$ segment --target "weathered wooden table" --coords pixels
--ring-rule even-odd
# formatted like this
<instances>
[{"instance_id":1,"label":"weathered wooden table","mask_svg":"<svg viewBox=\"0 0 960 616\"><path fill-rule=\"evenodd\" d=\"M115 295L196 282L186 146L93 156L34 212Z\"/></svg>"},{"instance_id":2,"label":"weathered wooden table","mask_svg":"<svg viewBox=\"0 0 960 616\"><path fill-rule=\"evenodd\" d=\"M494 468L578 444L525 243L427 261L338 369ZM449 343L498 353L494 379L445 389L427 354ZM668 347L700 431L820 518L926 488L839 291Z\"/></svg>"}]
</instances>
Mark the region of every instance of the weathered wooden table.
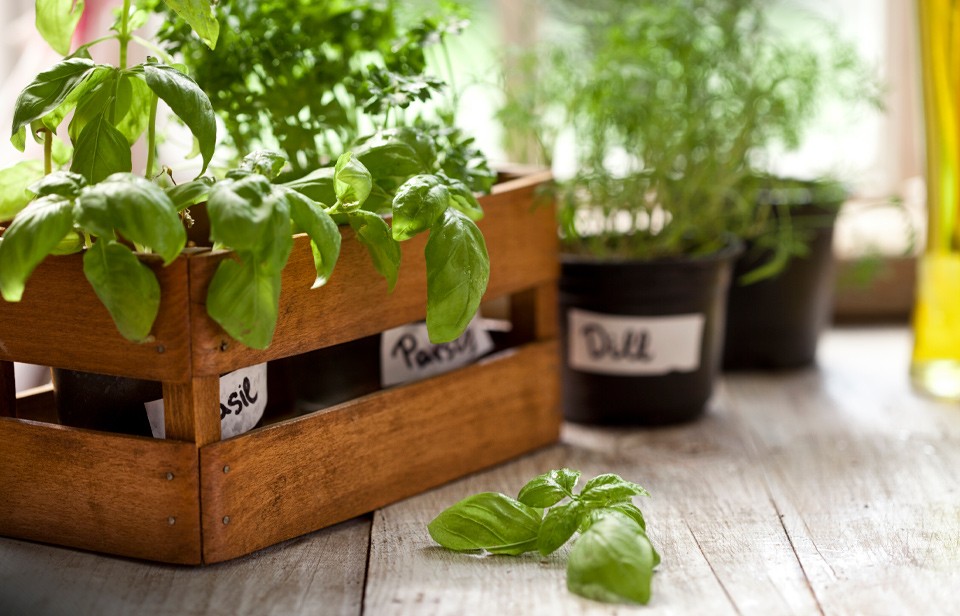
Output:
<instances>
[{"instance_id":1,"label":"weathered wooden table","mask_svg":"<svg viewBox=\"0 0 960 616\"><path fill-rule=\"evenodd\" d=\"M784 374L738 374L725 377L708 417L694 425L660 430L613 430L567 426L562 444L362 517L229 563L201 568L162 566L0 538L0 615L91 614L615 614L960 614L960 405L923 400L910 392L907 376L909 334L902 328L832 330L821 346L819 368ZM654 496L642 501L651 537L663 555L649 606L640 608L597 604L568 594L564 585L564 555L482 558L450 553L434 547L424 527L437 512L468 494L489 489L514 494L531 476L562 465L580 469L587 475L613 471L646 486Z\"/></svg>"}]
</instances>

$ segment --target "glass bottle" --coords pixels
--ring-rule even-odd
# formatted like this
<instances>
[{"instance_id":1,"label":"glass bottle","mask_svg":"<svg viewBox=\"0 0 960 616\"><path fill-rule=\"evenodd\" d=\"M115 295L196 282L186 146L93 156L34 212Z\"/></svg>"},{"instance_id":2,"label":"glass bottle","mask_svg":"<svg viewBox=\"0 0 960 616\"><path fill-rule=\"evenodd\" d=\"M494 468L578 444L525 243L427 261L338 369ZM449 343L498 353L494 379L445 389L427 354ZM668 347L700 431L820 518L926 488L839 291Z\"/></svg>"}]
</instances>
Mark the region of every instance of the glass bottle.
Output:
<instances>
[{"instance_id":1,"label":"glass bottle","mask_svg":"<svg viewBox=\"0 0 960 616\"><path fill-rule=\"evenodd\" d=\"M911 380L917 390L937 397L960 400L960 0L917 0L920 37L926 144L926 167L928 223L926 247L919 261L916 303L914 313L914 346L911 367Z\"/></svg>"}]
</instances>

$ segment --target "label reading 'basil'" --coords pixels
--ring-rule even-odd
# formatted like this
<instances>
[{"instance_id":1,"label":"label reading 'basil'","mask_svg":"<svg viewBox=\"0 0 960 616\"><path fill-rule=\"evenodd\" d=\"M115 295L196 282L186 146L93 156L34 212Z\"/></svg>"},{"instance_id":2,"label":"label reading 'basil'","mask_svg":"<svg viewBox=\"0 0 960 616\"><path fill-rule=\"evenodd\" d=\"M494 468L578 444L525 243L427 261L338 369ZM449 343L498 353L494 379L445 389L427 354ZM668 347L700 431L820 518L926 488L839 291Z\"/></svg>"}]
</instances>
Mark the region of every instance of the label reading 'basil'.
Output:
<instances>
[{"instance_id":1,"label":"label reading 'basil'","mask_svg":"<svg viewBox=\"0 0 960 616\"><path fill-rule=\"evenodd\" d=\"M447 343L437 344L430 343L425 323L415 323L384 331L381 337L381 385L385 387L414 381L439 374L467 365L493 350L494 344L490 334L475 318L458 339Z\"/></svg>"},{"instance_id":2,"label":"label reading 'basil'","mask_svg":"<svg viewBox=\"0 0 960 616\"><path fill-rule=\"evenodd\" d=\"M246 432L252 429L262 417L267 404L267 364L263 363L228 373L220 378L220 400L221 438L226 439ZM162 399L144 403L152 433L155 438L165 438L164 404Z\"/></svg>"},{"instance_id":3,"label":"label reading 'basil'","mask_svg":"<svg viewBox=\"0 0 960 616\"><path fill-rule=\"evenodd\" d=\"M568 363L571 368L583 372L612 375L659 375L671 372L691 372L699 369L701 345L705 318L703 314L689 314L657 317L602 314L571 308L568 312Z\"/></svg>"}]
</instances>

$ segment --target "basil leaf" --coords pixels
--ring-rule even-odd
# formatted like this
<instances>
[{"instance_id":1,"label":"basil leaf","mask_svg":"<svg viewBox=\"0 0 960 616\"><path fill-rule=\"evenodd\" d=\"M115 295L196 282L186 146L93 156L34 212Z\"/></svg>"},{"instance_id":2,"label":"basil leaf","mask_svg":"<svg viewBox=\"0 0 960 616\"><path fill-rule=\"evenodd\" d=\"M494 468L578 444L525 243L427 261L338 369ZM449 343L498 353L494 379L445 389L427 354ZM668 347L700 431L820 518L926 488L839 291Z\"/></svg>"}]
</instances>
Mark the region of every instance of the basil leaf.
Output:
<instances>
[{"instance_id":1,"label":"basil leaf","mask_svg":"<svg viewBox=\"0 0 960 616\"><path fill-rule=\"evenodd\" d=\"M160 286L153 272L145 265L125 246L113 240L101 238L85 253L83 260L84 274L98 297L107 309L121 334L127 339L138 342L146 341L159 310L160 296Z\"/></svg>"},{"instance_id":2,"label":"basil leaf","mask_svg":"<svg viewBox=\"0 0 960 616\"><path fill-rule=\"evenodd\" d=\"M538 534L537 548L543 556L551 554L567 542L579 528L582 511L582 507L579 502L574 501L563 505L551 508L544 518Z\"/></svg>"},{"instance_id":3,"label":"basil leaf","mask_svg":"<svg viewBox=\"0 0 960 616\"><path fill-rule=\"evenodd\" d=\"M621 515L608 515L591 526L574 544L569 554L567 570L567 587L572 592L587 598L607 602L627 601L644 604L649 602L654 563L654 551L649 540L631 519Z\"/></svg>"},{"instance_id":4,"label":"basil leaf","mask_svg":"<svg viewBox=\"0 0 960 616\"><path fill-rule=\"evenodd\" d=\"M30 202L33 197L28 190L36 180L43 177L43 164L38 161L23 161L0 171L0 221L10 220Z\"/></svg>"},{"instance_id":5,"label":"basil leaf","mask_svg":"<svg viewBox=\"0 0 960 616\"><path fill-rule=\"evenodd\" d=\"M71 170L83 176L92 185L115 173L131 171L132 166L130 146L123 134L107 121L102 111L84 127L77 140Z\"/></svg>"},{"instance_id":6,"label":"basil leaf","mask_svg":"<svg viewBox=\"0 0 960 616\"><path fill-rule=\"evenodd\" d=\"M347 215L348 221L355 232L357 238L366 248L377 271L386 279L389 291L393 291L398 278L401 259L401 252L399 246L392 236L388 225L379 215L362 210L357 210Z\"/></svg>"},{"instance_id":7,"label":"basil leaf","mask_svg":"<svg viewBox=\"0 0 960 616\"><path fill-rule=\"evenodd\" d=\"M258 150L246 155L242 160L238 169L242 172L261 174L271 180L275 179L280 173L287 160L285 156L278 152L270 150Z\"/></svg>"},{"instance_id":8,"label":"basil leaf","mask_svg":"<svg viewBox=\"0 0 960 616\"><path fill-rule=\"evenodd\" d=\"M204 176L194 180L164 189L177 211L179 212L187 208L207 200L215 183L214 179L208 176Z\"/></svg>"},{"instance_id":9,"label":"basil leaf","mask_svg":"<svg viewBox=\"0 0 960 616\"><path fill-rule=\"evenodd\" d=\"M424 131L411 127L400 127L388 134L392 139L405 144L413 149L424 171L433 169L437 159L437 154L433 138Z\"/></svg>"},{"instance_id":10,"label":"basil leaf","mask_svg":"<svg viewBox=\"0 0 960 616\"><path fill-rule=\"evenodd\" d=\"M536 549L537 538L541 522L541 515L539 511L502 494L494 493L482 493L466 498L440 513L427 527L431 537L442 546L455 551L475 551L482 550L496 554L516 555Z\"/></svg>"},{"instance_id":11,"label":"basil leaf","mask_svg":"<svg viewBox=\"0 0 960 616\"><path fill-rule=\"evenodd\" d=\"M163 0L167 5L191 26L201 40L211 49L215 48L219 33L219 24L213 10L214 3L209 0Z\"/></svg>"},{"instance_id":12,"label":"basil leaf","mask_svg":"<svg viewBox=\"0 0 960 616\"><path fill-rule=\"evenodd\" d=\"M311 245L317 276L312 286L313 289L322 286L329 280L339 255L342 240L338 226L320 205L297 192L292 190L286 190L285 195L290 207L291 218L311 239Z\"/></svg>"},{"instance_id":13,"label":"basil leaf","mask_svg":"<svg viewBox=\"0 0 960 616\"><path fill-rule=\"evenodd\" d=\"M73 254L81 251L84 247L84 240L76 231L71 230L59 241L55 247L51 249L50 254L59 256Z\"/></svg>"},{"instance_id":14,"label":"basil leaf","mask_svg":"<svg viewBox=\"0 0 960 616\"><path fill-rule=\"evenodd\" d=\"M148 125L153 94L145 82L136 76L125 74L120 77L116 103L117 111L117 118L116 127L127 139L129 143L134 144L145 131Z\"/></svg>"},{"instance_id":15,"label":"basil leaf","mask_svg":"<svg viewBox=\"0 0 960 616\"><path fill-rule=\"evenodd\" d=\"M41 261L51 252L70 230L73 224L73 202L60 196L46 196L33 201L20 212L6 230L0 243L0 292L7 301L20 301L26 280Z\"/></svg>"},{"instance_id":16,"label":"basil leaf","mask_svg":"<svg viewBox=\"0 0 960 616\"><path fill-rule=\"evenodd\" d=\"M621 503L607 506L603 509L597 510L601 512L608 510L616 511L632 519L642 530L646 531L646 523L642 512L635 504L627 502L629 503Z\"/></svg>"},{"instance_id":17,"label":"basil leaf","mask_svg":"<svg viewBox=\"0 0 960 616\"><path fill-rule=\"evenodd\" d=\"M220 263L209 286L206 306L207 312L230 336L251 348L264 349L270 345L277 320L281 282L281 270L271 264L260 261L257 254L238 252L239 261L228 259Z\"/></svg>"},{"instance_id":18,"label":"basil leaf","mask_svg":"<svg viewBox=\"0 0 960 616\"><path fill-rule=\"evenodd\" d=\"M395 240L401 241L406 240L431 227L447 208L450 195L448 189L434 175L417 175L406 181L399 189L393 201L393 212L392 233Z\"/></svg>"},{"instance_id":19,"label":"basil leaf","mask_svg":"<svg viewBox=\"0 0 960 616\"><path fill-rule=\"evenodd\" d=\"M58 171L43 177L29 186L28 190L38 196L59 195L71 199L76 198L86 184L86 180L81 175L67 171Z\"/></svg>"},{"instance_id":20,"label":"basil leaf","mask_svg":"<svg viewBox=\"0 0 960 616\"><path fill-rule=\"evenodd\" d=\"M77 223L84 229L102 238L112 236L116 228L126 239L155 251L168 265L179 255L186 242L186 233L174 206L162 188L144 178L127 173L119 173L110 176L102 182L84 188L77 201Z\"/></svg>"},{"instance_id":21,"label":"basil leaf","mask_svg":"<svg viewBox=\"0 0 960 616\"><path fill-rule=\"evenodd\" d=\"M450 201L451 205L469 217L472 221L479 221L484 215L481 205L472 191L462 182L458 180L453 180L448 178L447 184L450 194Z\"/></svg>"},{"instance_id":22,"label":"basil leaf","mask_svg":"<svg viewBox=\"0 0 960 616\"><path fill-rule=\"evenodd\" d=\"M273 187L263 175L254 174L238 179L229 179L220 181L215 184L208 198L207 208L211 225L211 237L214 241L240 251L256 249L272 218L274 200L269 199L273 193Z\"/></svg>"},{"instance_id":23,"label":"basil leaf","mask_svg":"<svg viewBox=\"0 0 960 616\"><path fill-rule=\"evenodd\" d=\"M199 176L203 174L213 155L216 143L216 126L215 117L210 100L193 79L174 68L163 64L149 62L142 65L146 83L153 92L168 105L171 109L187 126L197 140L203 163Z\"/></svg>"},{"instance_id":24,"label":"basil leaf","mask_svg":"<svg viewBox=\"0 0 960 616\"><path fill-rule=\"evenodd\" d=\"M65 56L69 54L71 43L75 29L81 18L84 10L84 0L36 0L36 29L52 48L58 53Z\"/></svg>"},{"instance_id":25,"label":"basil leaf","mask_svg":"<svg viewBox=\"0 0 960 616\"><path fill-rule=\"evenodd\" d=\"M284 184L283 185L304 195L321 204L334 204L337 199L336 193L334 189L334 168L330 167L322 167L302 177Z\"/></svg>"},{"instance_id":26,"label":"basil leaf","mask_svg":"<svg viewBox=\"0 0 960 616\"><path fill-rule=\"evenodd\" d=\"M356 157L371 173L375 178L396 177L401 177L405 178L429 171L423 164L412 147L408 144L397 141L393 141L363 148L358 148L354 153Z\"/></svg>"},{"instance_id":27,"label":"basil leaf","mask_svg":"<svg viewBox=\"0 0 960 616\"><path fill-rule=\"evenodd\" d=\"M580 476L581 472L565 469L552 470L533 479L522 488L518 495L518 500L530 506L542 508L551 507L566 497L573 497L572 492Z\"/></svg>"},{"instance_id":28,"label":"basil leaf","mask_svg":"<svg viewBox=\"0 0 960 616\"><path fill-rule=\"evenodd\" d=\"M88 72L83 78L56 107L44 115L41 119L44 126L53 132L56 132L62 121L71 110L81 106L86 107L87 111L83 123L93 117L106 106L109 96L103 96L100 107L95 107L88 101L97 93L103 92L108 94L112 88L112 80L118 73L117 69L109 66L98 65ZM75 141L81 127L79 125L74 132L69 132L71 139ZM77 122L77 116L81 111L76 111L70 125L72 129Z\"/></svg>"},{"instance_id":29,"label":"basil leaf","mask_svg":"<svg viewBox=\"0 0 960 616\"><path fill-rule=\"evenodd\" d=\"M39 74L20 94L16 102L11 133L11 142L22 152L25 147L25 126L41 118L46 114L60 105L72 91L96 65L91 59L76 57L63 60L50 69Z\"/></svg>"},{"instance_id":30,"label":"basil leaf","mask_svg":"<svg viewBox=\"0 0 960 616\"><path fill-rule=\"evenodd\" d=\"M588 481L580 495L585 504L602 505L609 505L626 501L635 496L649 496L648 492L637 484L625 480L615 474L602 474Z\"/></svg>"},{"instance_id":31,"label":"basil leaf","mask_svg":"<svg viewBox=\"0 0 960 616\"><path fill-rule=\"evenodd\" d=\"M359 209L370 194L373 184L371 174L361 162L352 156L351 152L346 152L338 158L334 171L334 189L337 199L336 207L342 212L349 212Z\"/></svg>"},{"instance_id":32,"label":"basil leaf","mask_svg":"<svg viewBox=\"0 0 960 616\"><path fill-rule=\"evenodd\" d=\"M90 122L99 116L105 116L107 110L114 101L114 91L116 82L112 79L108 79L85 92L78 102L76 100L76 108L68 126L68 135L72 142L77 143L81 132ZM69 100L73 94L62 105L45 117L45 123L53 123L56 119L48 120L51 116L69 111ZM83 89L85 84L91 81L89 77L74 92Z\"/></svg>"},{"instance_id":33,"label":"basil leaf","mask_svg":"<svg viewBox=\"0 0 960 616\"><path fill-rule=\"evenodd\" d=\"M427 273L427 326L430 340L434 343L450 342L460 336L477 311L489 279L489 259L482 234L473 222L457 210L448 208L432 229L425 250Z\"/></svg>"}]
</instances>

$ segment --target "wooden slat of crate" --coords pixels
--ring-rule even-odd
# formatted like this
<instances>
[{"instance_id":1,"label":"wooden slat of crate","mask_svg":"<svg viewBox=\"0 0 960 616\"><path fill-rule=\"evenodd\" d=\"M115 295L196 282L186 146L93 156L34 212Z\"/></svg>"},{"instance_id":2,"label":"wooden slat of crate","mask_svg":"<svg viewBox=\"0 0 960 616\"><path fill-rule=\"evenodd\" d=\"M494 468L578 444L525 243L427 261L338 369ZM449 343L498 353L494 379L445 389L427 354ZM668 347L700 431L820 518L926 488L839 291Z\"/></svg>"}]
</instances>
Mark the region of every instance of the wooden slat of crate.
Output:
<instances>
[{"instance_id":1,"label":"wooden slat of crate","mask_svg":"<svg viewBox=\"0 0 960 616\"><path fill-rule=\"evenodd\" d=\"M183 564L200 564L200 528L197 450L194 444L115 435L7 418L0 419L0 535L40 541L113 554Z\"/></svg>"},{"instance_id":2,"label":"wooden slat of crate","mask_svg":"<svg viewBox=\"0 0 960 616\"><path fill-rule=\"evenodd\" d=\"M82 254L48 258L37 267L28 282L21 303L11 303L0 300L0 360L16 361L154 380L185 381L190 375L190 338L188 312L187 257L183 255L165 269L154 259L149 262L157 274L161 287L160 312L153 331L155 341L145 344L136 344L124 339L85 278L82 267Z\"/></svg>"},{"instance_id":3,"label":"wooden slat of crate","mask_svg":"<svg viewBox=\"0 0 960 616\"><path fill-rule=\"evenodd\" d=\"M243 436L201 448L202 519L205 563L224 561L372 510L555 441L559 433L557 351L555 342L536 343L458 371L353 401L323 412L268 427Z\"/></svg>"},{"instance_id":4,"label":"wooden slat of crate","mask_svg":"<svg viewBox=\"0 0 960 616\"><path fill-rule=\"evenodd\" d=\"M283 275L279 322L270 348L263 351L252 350L230 339L202 308L207 288L217 266L226 253L199 255L190 261L191 301L202 309L192 309L192 328L194 333L193 362L194 374L201 375L222 374L238 368L352 340L420 319L425 317L426 279L423 251L427 237L420 236L402 244L401 274L395 292L388 294L385 282L374 269L366 252L349 229L344 229L341 255L330 282L322 288L310 290L315 274L308 238L299 235ZM497 186L498 192L482 198L487 216L478 223L485 236L491 263L491 275L486 298L491 299L519 291L556 278L558 270L556 255L557 240L554 213L551 207L531 208L535 190L549 175L539 174Z\"/></svg>"}]
</instances>

